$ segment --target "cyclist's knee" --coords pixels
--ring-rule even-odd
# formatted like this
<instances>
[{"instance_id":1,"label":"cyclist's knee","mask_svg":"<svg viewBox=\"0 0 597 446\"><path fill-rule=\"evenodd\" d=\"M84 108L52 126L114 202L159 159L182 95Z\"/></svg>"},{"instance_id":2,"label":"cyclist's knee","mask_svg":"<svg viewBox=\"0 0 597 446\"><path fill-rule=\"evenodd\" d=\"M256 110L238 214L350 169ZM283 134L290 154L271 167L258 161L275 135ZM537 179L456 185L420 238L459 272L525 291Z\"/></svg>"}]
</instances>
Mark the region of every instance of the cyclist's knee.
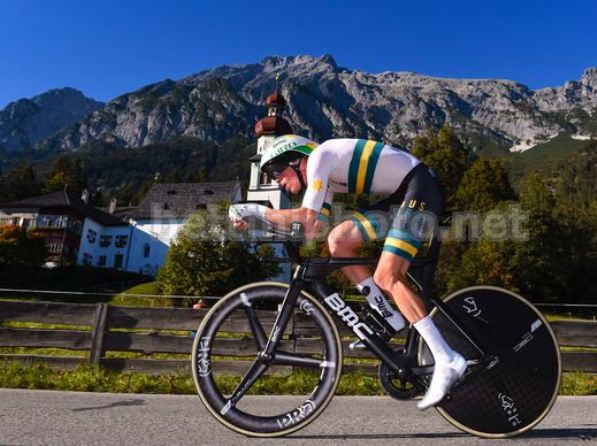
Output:
<instances>
[{"instance_id":1,"label":"cyclist's knee","mask_svg":"<svg viewBox=\"0 0 597 446\"><path fill-rule=\"evenodd\" d=\"M377 285L384 290L391 290L396 283L400 280L400 276L394 271L384 268L378 268L374 272L373 278Z\"/></svg>"},{"instance_id":2,"label":"cyclist's knee","mask_svg":"<svg viewBox=\"0 0 597 446\"><path fill-rule=\"evenodd\" d=\"M351 256L355 255L356 250L360 243L351 243L337 239L328 238L328 245L330 252L331 256L342 257Z\"/></svg>"},{"instance_id":3,"label":"cyclist's knee","mask_svg":"<svg viewBox=\"0 0 597 446\"><path fill-rule=\"evenodd\" d=\"M397 257L391 261L387 261L382 253L382 256L373 276L375 282L384 290L390 290L399 282L405 280L410 262Z\"/></svg>"},{"instance_id":4,"label":"cyclist's knee","mask_svg":"<svg viewBox=\"0 0 597 446\"><path fill-rule=\"evenodd\" d=\"M353 223L349 221L346 221L335 227L330 233L327 240L329 249L332 256L342 257L343 256L351 256L355 255L356 249L360 246L362 242L358 233Z\"/></svg>"}]
</instances>

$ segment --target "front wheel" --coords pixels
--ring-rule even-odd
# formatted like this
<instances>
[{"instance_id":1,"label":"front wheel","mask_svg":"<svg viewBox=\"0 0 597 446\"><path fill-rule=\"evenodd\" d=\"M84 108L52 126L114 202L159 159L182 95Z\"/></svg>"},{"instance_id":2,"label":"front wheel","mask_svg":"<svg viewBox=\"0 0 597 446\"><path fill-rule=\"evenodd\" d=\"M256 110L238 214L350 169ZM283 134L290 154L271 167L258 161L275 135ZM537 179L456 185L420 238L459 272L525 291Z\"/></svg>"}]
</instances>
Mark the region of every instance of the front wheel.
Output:
<instances>
[{"instance_id":1,"label":"front wheel","mask_svg":"<svg viewBox=\"0 0 597 446\"><path fill-rule=\"evenodd\" d=\"M530 429L540 422L547 414L556 400L560 384L561 366L559 347L554 334L545 318L535 307L519 295L497 287L479 286L457 291L444 299L447 306L466 327L477 337L489 354L496 358L491 363L474 367L461 383L457 384L436 409L451 423L462 430L484 438L501 438L514 436ZM436 307L431 313L434 321L450 346L468 359L479 357L479 353ZM421 362L427 365L433 361L425 344L420 344Z\"/></svg>"},{"instance_id":2,"label":"front wheel","mask_svg":"<svg viewBox=\"0 0 597 446\"><path fill-rule=\"evenodd\" d=\"M284 331L270 334L280 342L270 358L261 354L267 342L277 314L289 285L271 282L261 282L248 285L233 291L219 301L204 318L196 334L192 355L192 368L195 385L201 400L212 415L228 428L246 435L258 437L274 437L289 434L309 424L324 410L333 396L340 378L342 363L342 351L339 333L330 315L318 300L305 293L301 293L290 321ZM291 384L291 397L277 398L271 395L281 392L277 388L284 386L287 394L289 381Z\"/></svg>"}]
</instances>

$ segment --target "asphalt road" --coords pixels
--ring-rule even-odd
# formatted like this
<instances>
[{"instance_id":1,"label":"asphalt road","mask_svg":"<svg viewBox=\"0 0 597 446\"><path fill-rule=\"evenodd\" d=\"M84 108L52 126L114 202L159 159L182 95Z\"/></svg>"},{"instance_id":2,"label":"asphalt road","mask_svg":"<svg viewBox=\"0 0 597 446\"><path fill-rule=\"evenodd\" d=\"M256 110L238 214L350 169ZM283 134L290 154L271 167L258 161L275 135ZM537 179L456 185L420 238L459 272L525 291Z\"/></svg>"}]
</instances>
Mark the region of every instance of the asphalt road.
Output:
<instances>
[{"instance_id":1,"label":"asphalt road","mask_svg":"<svg viewBox=\"0 0 597 446\"><path fill-rule=\"evenodd\" d=\"M419 412L413 402L399 402L386 397L336 397L320 417L304 429L288 437L273 439L259 439L244 437L225 428L209 415L196 396L132 394L108 394L0 389L0 445L141 445L145 446L160 445L266 445L356 445L462 445L485 444L548 445L597 444L597 397L560 397L549 415L533 430L514 439L496 440L483 440L461 432L450 425L436 411ZM283 397L254 397L268 398L271 403L283 402Z\"/></svg>"}]
</instances>

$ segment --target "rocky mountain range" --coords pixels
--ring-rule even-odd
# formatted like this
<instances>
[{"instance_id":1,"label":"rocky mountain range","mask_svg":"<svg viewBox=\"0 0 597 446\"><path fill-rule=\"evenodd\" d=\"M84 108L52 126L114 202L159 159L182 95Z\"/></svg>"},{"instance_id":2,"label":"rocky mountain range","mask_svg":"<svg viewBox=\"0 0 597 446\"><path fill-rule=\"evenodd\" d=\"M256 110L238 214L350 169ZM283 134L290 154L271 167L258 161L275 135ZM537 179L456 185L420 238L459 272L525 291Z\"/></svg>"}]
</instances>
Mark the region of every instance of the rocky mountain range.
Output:
<instances>
[{"instance_id":1,"label":"rocky mountain range","mask_svg":"<svg viewBox=\"0 0 597 446\"><path fill-rule=\"evenodd\" d=\"M578 81L570 81L562 86L533 90L520 83L508 80L436 78L409 72L388 72L373 74L339 67L330 55L319 57L305 56L269 57L256 64L226 66L204 71L177 81L166 80L120 96L103 105L94 101L80 101L81 106L64 112L64 124L71 124L57 131L56 126L30 118L12 121L5 116L16 116L15 109L23 100L10 105L0 113L0 143L6 152L29 144L36 144L37 148L52 151L77 149L98 140L129 148L137 148L183 136L220 143L236 136L252 138L254 123L266 114L265 99L276 88L275 77L280 75L280 89L287 102L285 117L297 132L319 140L334 137L369 137L407 146L411 144L414 137L430 127L438 128L448 122L471 147L479 150L523 150L563 133L579 138L597 137L597 68L587 68ZM33 100L23 103L21 115L28 116L26 106L34 110L38 104ZM61 114L55 107L53 114Z\"/></svg>"},{"instance_id":2,"label":"rocky mountain range","mask_svg":"<svg viewBox=\"0 0 597 446\"><path fill-rule=\"evenodd\" d=\"M0 113L0 152L10 153L26 149L32 149L46 139L69 125L80 121L91 113L103 107L104 103L85 97L82 92L71 88L51 89L42 94L29 99L21 99L7 105Z\"/></svg>"}]
</instances>

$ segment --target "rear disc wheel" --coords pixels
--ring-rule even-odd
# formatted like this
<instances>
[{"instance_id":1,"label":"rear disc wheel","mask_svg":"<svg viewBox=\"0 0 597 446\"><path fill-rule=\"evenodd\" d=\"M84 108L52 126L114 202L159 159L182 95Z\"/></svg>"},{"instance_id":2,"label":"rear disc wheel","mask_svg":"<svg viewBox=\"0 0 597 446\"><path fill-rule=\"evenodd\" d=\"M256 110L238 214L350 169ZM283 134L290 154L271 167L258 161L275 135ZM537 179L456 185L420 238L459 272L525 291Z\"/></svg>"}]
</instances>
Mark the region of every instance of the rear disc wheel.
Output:
<instances>
[{"instance_id":1,"label":"rear disc wheel","mask_svg":"<svg viewBox=\"0 0 597 446\"><path fill-rule=\"evenodd\" d=\"M519 295L497 287L479 286L460 290L445 298L446 304L498 361L471 370L470 375L452 389L450 393L436 408L449 422L464 431L483 438L502 438L514 436L533 428L547 415L557 397L561 376L561 361L559 348L556 338L547 321L535 307ZM479 353L453 326L441 312L435 309L431 313L434 321L450 346L468 359L478 357ZM422 365L431 365L433 360L426 345L421 341L419 353Z\"/></svg>"}]
</instances>

